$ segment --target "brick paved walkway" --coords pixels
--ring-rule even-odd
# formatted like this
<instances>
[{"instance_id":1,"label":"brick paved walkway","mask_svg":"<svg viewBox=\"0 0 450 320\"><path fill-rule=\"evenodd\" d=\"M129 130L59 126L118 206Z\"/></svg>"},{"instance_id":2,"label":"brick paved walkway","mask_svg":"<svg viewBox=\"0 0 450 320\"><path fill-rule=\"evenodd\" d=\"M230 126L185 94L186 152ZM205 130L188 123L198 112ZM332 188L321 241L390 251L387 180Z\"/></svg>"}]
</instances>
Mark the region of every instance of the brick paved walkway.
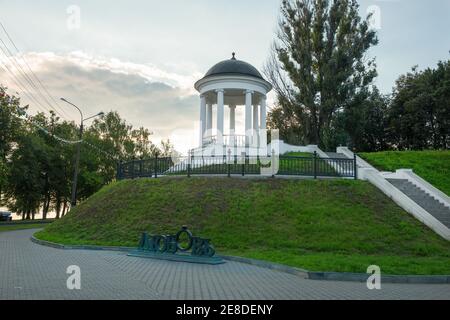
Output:
<instances>
[{"instance_id":1,"label":"brick paved walkway","mask_svg":"<svg viewBox=\"0 0 450 320\"><path fill-rule=\"evenodd\" d=\"M228 262L223 265L216 266L198 265L128 257L124 253L80 250L74 251L54 249L32 243L28 238L35 232L31 230L0 232L0 299L232 299L390 299L450 299L450 285L383 284L381 291L369 291L363 283L318 281L303 279L293 275L235 262ZM78 265L81 269L81 290L72 291L67 289L66 284L67 277L66 270L69 265Z\"/></svg>"}]
</instances>

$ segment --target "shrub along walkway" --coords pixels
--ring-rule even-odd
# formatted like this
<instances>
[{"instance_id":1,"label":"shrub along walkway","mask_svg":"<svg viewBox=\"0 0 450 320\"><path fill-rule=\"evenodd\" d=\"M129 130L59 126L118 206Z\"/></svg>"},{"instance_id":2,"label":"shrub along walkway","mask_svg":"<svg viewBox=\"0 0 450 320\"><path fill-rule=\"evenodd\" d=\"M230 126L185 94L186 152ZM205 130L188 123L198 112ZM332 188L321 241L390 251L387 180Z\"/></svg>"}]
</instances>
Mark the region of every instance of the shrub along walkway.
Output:
<instances>
[{"instance_id":1,"label":"shrub along walkway","mask_svg":"<svg viewBox=\"0 0 450 320\"><path fill-rule=\"evenodd\" d=\"M32 243L29 237L37 230L23 230L0 233L0 299L175 299L179 300L202 299L377 299L450 299L450 285L382 284L382 290L369 291L365 283L322 281L309 280L293 275L231 261L219 266L200 265L127 257L124 253L80 250L68 251L50 248ZM68 276L65 270L72 265L78 265L81 270L81 290L67 290L66 283Z\"/></svg>"}]
</instances>

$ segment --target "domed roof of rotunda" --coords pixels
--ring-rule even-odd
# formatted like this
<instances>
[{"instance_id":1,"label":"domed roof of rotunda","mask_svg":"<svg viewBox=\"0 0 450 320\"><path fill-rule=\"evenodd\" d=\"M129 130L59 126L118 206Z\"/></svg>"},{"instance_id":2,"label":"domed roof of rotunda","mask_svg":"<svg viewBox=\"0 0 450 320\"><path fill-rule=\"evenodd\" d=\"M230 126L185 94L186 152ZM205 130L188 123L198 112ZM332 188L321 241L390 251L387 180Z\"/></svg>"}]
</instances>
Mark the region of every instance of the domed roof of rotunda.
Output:
<instances>
[{"instance_id":1,"label":"domed roof of rotunda","mask_svg":"<svg viewBox=\"0 0 450 320\"><path fill-rule=\"evenodd\" d=\"M233 57L231 59L220 62L213 66L205 75L204 79L212 76L231 75L238 75L249 76L264 80L263 76L261 74L255 67L248 63L235 58L235 53L233 53Z\"/></svg>"}]
</instances>

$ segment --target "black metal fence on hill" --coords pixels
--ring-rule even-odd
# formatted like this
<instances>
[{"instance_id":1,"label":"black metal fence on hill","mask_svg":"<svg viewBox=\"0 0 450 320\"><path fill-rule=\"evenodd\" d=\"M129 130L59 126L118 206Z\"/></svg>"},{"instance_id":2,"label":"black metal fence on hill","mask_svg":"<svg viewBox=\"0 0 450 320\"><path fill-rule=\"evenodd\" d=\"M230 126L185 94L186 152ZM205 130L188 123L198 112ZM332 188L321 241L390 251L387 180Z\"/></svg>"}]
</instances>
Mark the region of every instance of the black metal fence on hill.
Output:
<instances>
[{"instance_id":1,"label":"black metal fence on hill","mask_svg":"<svg viewBox=\"0 0 450 320\"><path fill-rule=\"evenodd\" d=\"M352 159L332 158L322 158L315 155L307 157L297 156L260 157L256 156L195 156L183 157L175 159L169 158L156 158L141 160L135 160L119 164L117 170L117 180L141 178L156 178L160 176L180 176L205 175L244 176L248 175L283 176L329 177L352 178L357 179L356 158Z\"/></svg>"}]
</instances>

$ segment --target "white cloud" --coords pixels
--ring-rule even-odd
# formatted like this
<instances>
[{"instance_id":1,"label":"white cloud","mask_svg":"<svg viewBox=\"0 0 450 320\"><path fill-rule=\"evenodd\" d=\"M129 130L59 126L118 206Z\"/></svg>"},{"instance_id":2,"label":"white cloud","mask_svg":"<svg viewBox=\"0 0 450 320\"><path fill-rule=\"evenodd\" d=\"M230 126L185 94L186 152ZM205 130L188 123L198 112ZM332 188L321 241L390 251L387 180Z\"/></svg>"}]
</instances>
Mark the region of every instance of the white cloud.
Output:
<instances>
[{"instance_id":1,"label":"white cloud","mask_svg":"<svg viewBox=\"0 0 450 320\"><path fill-rule=\"evenodd\" d=\"M181 74L165 70L154 65L126 62L111 58L94 57L82 52L75 52L65 55L60 55L50 52L38 53L32 52L25 55L26 60L34 72L45 85L57 101L62 96L81 107L85 115L95 114L101 110L107 112L112 110L120 112L121 116L136 127L144 126L154 132L154 142L169 138L173 139L178 149L185 152L190 147L195 147L195 138L186 139L188 134L193 138L198 117L198 96L193 87L194 82L202 76L197 72L185 72ZM38 111L32 102L27 100L27 96L22 93L9 73L4 72L0 69L1 78L12 90L20 92L24 103L30 103L33 110ZM60 108L65 109L64 114L69 114L70 120L78 119L77 113L70 106L59 103ZM27 86L30 92L38 96L31 87ZM20 72L11 65L11 69ZM26 83L23 78L21 83Z\"/></svg>"}]
</instances>

